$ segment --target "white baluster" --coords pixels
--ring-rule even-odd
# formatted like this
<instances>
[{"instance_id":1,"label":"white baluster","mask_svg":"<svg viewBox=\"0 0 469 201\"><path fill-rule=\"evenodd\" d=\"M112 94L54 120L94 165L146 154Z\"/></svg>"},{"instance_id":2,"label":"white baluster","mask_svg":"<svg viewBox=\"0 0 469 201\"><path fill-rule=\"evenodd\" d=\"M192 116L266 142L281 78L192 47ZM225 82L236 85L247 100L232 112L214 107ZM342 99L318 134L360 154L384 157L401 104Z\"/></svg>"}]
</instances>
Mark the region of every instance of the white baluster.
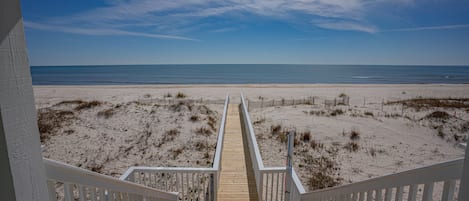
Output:
<instances>
[{"instance_id":1,"label":"white baluster","mask_svg":"<svg viewBox=\"0 0 469 201\"><path fill-rule=\"evenodd\" d=\"M450 180L452 181L445 181L444 184L442 197L442 201L453 201L454 194L456 181L454 180Z\"/></svg>"},{"instance_id":2,"label":"white baluster","mask_svg":"<svg viewBox=\"0 0 469 201\"><path fill-rule=\"evenodd\" d=\"M73 188L74 188L72 184L66 183L64 183L64 195L65 201L74 201Z\"/></svg>"},{"instance_id":3,"label":"white baluster","mask_svg":"<svg viewBox=\"0 0 469 201\"><path fill-rule=\"evenodd\" d=\"M424 201L432 201L433 197L433 192L434 184L432 181L431 183L427 183L424 185L423 200Z\"/></svg>"},{"instance_id":4,"label":"white baluster","mask_svg":"<svg viewBox=\"0 0 469 201\"><path fill-rule=\"evenodd\" d=\"M265 187L265 198L263 199L268 200L268 194L269 180L269 174L266 173L265 176L266 180Z\"/></svg>"},{"instance_id":5,"label":"white baluster","mask_svg":"<svg viewBox=\"0 0 469 201\"><path fill-rule=\"evenodd\" d=\"M411 185L410 185L408 197L408 201L414 201L416 200L417 192L418 185L417 184L413 184Z\"/></svg>"},{"instance_id":6,"label":"white baluster","mask_svg":"<svg viewBox=\"0 0 469 201\"><path fill-rule=\"evenodd\" d=\"M365 193L366 192L360 192L359 195L359 201L364 201Z\"/></svg>"},{"instance_id":7,"label":"white baluster","mask_svg":"<svg viewBox=\"0 0 469 201\"><path fill-rule=\"evenodd\" d=\"M391 201L392 193L393 189L392 191L392 188L389 188L385 189L385 201Z\"/></svg>"},{"instance_id":8,"label":"white baluster","mask_svg":"<svg viewBox=\"0 0 469 201\"><path fill-rule=\"evenodd\" d=\"M368 191L366 195L367 199L367 201L372 201L373 197L373 191L369 190L371 191Z\"/></svg>"},{"instance_id":9,"label":"white baluster","mask_svg":"<svg viewBox=\"0 0 469 201\"><path fill-rule=\"evenodd\" d=\"M382 201L382 189L377 189L379 190L375 190L375 195L376 193L375 198L376 196L376 201Z\"/></svg>"},{"instance_id":10,"label":"white baluster","mask_svg":"<svg viewBox=\"0 0 469 201\"><path fill-rule=\"evenodd\" d=\"M56 189L55 184L57 184L53 181L47 181L48 190L49 196L50 201L57 201Z\"/></svg>"},{"instance_id":11,"label":"white baluster","mask_svg":"<svg viewBox=\"0 0 469 201\"><path fill-rule=\"evenodd\" d=\"M99 200L101 201L105 201L106 200L105 197L105 190L101 188L99 190Z\"/></svg>"},{"instance_id":12,"label":"white baluster","mask_svg":"<svg viewBox=\"0 0 469 201\"><path fill-rule=\"evenodd\" d=\"M97 201L96 194L96 188L94 187L89 187L90 195L90 200L93 201Z\"/></svg>"},{"instance_id":13,"label":"white baluster","mask_svg":"<svg viewBox=\"0 0 469 201\"><path fill-rule=\"evenodd\" d=\"M356 192L354 193L352 193L352 201L357 201L357 199L358 193Z\"/></svg>"},{"instance_id":14,"label":"white baluster","mask_svg":"<svg viewBox=\"0 0 469 201\"><path fill-rule=\"evenodd\" d=\"M85 201L86 197L86 192L83 186L82 185L78 185L79 196L79 200L81 201Z\"/></svg>"},{"instance_id":15,"label":"white baluster","mask_svg":"<svg viewBox=\"0 0 469 201\"><path fill-rule=\"evenodd\" d=\"M401 186L397 187L397 188L395 196L395 201L402 201L404 187L402 186Z\"/></svg>"}]
</instances>

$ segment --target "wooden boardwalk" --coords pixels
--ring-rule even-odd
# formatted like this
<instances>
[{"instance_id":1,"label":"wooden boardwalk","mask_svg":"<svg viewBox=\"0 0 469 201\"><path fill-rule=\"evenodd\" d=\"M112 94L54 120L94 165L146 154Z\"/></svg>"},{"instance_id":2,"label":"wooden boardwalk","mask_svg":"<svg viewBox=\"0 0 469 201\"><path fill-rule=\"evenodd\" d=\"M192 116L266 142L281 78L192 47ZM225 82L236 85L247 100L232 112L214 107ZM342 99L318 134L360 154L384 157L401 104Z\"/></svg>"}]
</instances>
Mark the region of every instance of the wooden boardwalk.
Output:
<instances>
[{"instance_id":1,"label":"wooden boardwalk","mask_svg":"<svg viewBox=\"0 0 469 201\"><path fill-rule=\"evenodd\" d=\"M238 201L245 200L258 201L254 175L252 167L246 140L242 135L242 131L238 104L229 104L223 144L219 187L217 196L219 201Z\"/></svg>"}]
</instances>

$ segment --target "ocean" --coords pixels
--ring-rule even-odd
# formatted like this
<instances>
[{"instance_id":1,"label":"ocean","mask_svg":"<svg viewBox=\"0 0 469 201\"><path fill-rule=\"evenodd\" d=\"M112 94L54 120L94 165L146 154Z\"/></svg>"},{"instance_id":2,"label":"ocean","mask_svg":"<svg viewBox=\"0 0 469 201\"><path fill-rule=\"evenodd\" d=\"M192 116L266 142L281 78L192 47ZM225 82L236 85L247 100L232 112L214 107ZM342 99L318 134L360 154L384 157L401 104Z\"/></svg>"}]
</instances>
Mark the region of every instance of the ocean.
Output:
<instances>
[{"instance_id":1,"label":"ocean","mask_svg":"<svg viewBox=\"0 0 469 201\"><path fill-rule=\"evenodd\" d=\"M234 64L217 64L203 65L135 65L77 66L31 66L31 72L33 85L125 85L148 84L303 84L316 83L339 84L409 84L432 83L446 83L450 84L463 83L469 83L469 66L414 66L372 65L302 65Z\"/></svg>"}]
</instances>

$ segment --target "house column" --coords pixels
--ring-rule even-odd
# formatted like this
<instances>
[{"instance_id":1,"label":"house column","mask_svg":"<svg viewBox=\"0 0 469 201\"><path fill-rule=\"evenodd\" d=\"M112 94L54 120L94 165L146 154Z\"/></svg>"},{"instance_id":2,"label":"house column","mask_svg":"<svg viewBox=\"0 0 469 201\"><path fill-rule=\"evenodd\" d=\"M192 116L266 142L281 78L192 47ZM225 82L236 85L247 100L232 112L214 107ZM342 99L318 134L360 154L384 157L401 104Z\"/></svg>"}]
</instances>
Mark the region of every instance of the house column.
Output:
<instances>
[{"instance_id":1,"label":"house column","mask_svg":"<svg viewBox=\"0 0 469 201\"><path fill-rule=\"evenodd\" d=\"M48 195L44 168L41 151L33 93L28 57L25 42L25 38L20 5L20 0L1 0L0 3L0 179L0 190L1 200L16 201L44 201L49 200Z\"/></svg>"}]
</instances>

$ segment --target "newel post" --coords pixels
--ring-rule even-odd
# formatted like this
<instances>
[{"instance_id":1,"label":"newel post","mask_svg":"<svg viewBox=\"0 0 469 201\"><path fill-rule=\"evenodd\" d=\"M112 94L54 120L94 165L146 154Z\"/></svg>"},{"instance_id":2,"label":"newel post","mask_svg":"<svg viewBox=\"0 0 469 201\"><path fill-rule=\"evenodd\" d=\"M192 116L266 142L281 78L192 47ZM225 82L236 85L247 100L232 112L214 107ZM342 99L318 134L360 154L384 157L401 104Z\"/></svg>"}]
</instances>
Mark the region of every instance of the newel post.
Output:
<instances>
[{"instance_id":1,"label":"newel post","mask_svg":"<svg viewBox=\"0 0 469 201\"><path fill-rule=\"evenodd\" d=\"M26 48L23 22L19 0L0 0L0 116L0 196L0 200L17 201L45 201L49 199L43 161L41 154L41 148L37 123L36 110L34 105L33 90L27 51Z\"/></svg>"},{"instance_id":2,"label":"newel post","mask_svg":"<svg viewBox=\"0 0 469 201\"><path fill-rule=\"evenodd\" d=\"M463 167L463 171L461 180L458 198L458 200L464 201L462 200L469 200L469 149L466 143L465 154L465 159Z\"/></svg>"},{"instance_id":3,"label":"newel post","mask_svg":"<svg viewBox=\"0 0 469 201\"><path fill-rule=\"evenodd\" d=\"M293 173L291 172L293 171L292 164L293 151L294 141L294 133L292 130L288 136L287 158L286 171L286 181L285 186L286 184L285 191L285 199L286 201L290 201L291 200L292 182L293 179L292 178Z\"/></svg>"}]
</instances>

